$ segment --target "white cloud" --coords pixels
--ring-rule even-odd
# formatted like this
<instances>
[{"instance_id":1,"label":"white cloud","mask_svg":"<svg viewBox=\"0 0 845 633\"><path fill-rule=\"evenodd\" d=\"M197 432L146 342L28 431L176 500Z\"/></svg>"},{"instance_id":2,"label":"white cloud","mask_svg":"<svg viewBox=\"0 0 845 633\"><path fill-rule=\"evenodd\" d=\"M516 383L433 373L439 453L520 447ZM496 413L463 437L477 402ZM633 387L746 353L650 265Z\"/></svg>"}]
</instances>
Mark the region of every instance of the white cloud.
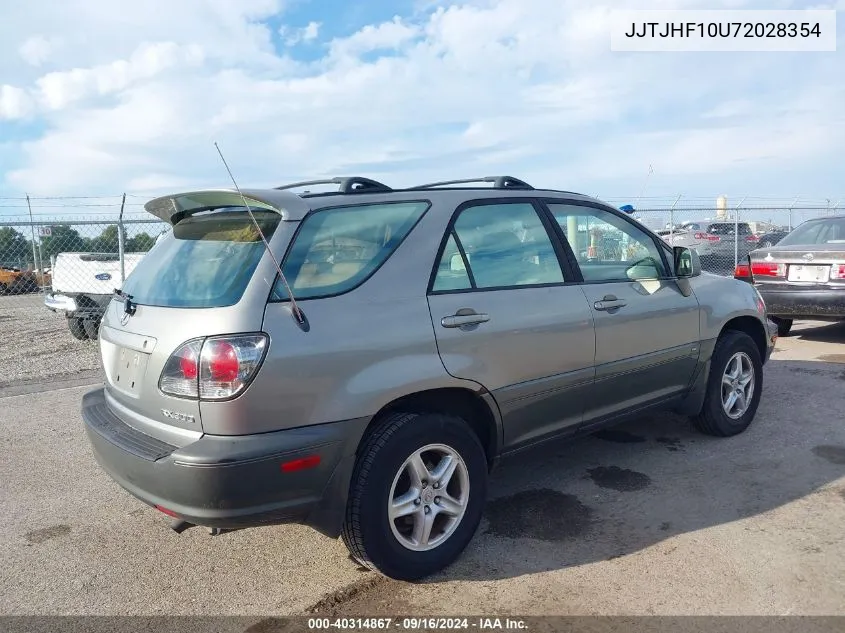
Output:
<instances>
[{"instance_id":1,"label":"white cloud","mask_svg":"<svg viewBox=\"0 0 845 633\"><path fill-rule=\"evenodd\" d=\"M638 187L648 164L679 188L684 182L719 191L725 179L764 174L771 168L825 166L845 140L843 58L839 55L611 54L607 29L610 9L638 5L632 0L586 4L576 0L467 0L458 6L441 2L427 13L396 17L328 41L324 58L301 63L273 49L274 34L263 21L283 6L270 0L165 2L161 1L155 21L126 5L127 16L103 3L104 15L65 15L64 31L76 32L72 25L93 19L88 44L48 74L17 79L0 89L0 118L19 118L37 111L46 131L16 146L16 167L6 174L6 185L14 189L63 194L228 184L211 142L218 140L242 184L273 185L289 180L342 173L361 173L402 185L435 179L504 172L544 185L623 194ZM312 21L302 28L280 30L287 42L318 42L328 27ZM655 8L696 7L692 0L655 0ZM723 1L724 6L764 6L760 2ZM39 30L47 40L55 34L41 24ZM123 40L100 31L122 30ZM117 26L133 19L131 32ZM46 0L33 0L37 14Z\"/></svg>"},{"instance_id":2,"label":"white cloud","mask_svg":"<svg viewBox=\"0 0 845 633\"><path fill-rule=\"evenodd\" d=\"M286 46L294 46L303 42L311 42L317 39L319 35L320 28L322 24L316 21L311 21L306 26L299 29L292 29L284 24L278 31L285 41Z\"/></svg>"},{"instance_id":3,"label":"white cloud","mask_svg":"<svg viewBox=\"0 0 845 633\"><path fill-rule=\"evenodd\" d=\"M25 40L21 45L19 49L20 57L29 65L38 67L42 65L50 56L54 48L54 44L42 36L36 35Z\"/></svg>"},{"instance_id":4,"label":"white cloud","mask_svg":"<svg viewBox=\"0 0 845 633\"><path fill-rule=\"evenodd\" d=\"M0 88L0 120L7 119L20 119L26 117L31 113L33 105L26 91L16 87L3 84Z\"/></svg>"}]
</instances>

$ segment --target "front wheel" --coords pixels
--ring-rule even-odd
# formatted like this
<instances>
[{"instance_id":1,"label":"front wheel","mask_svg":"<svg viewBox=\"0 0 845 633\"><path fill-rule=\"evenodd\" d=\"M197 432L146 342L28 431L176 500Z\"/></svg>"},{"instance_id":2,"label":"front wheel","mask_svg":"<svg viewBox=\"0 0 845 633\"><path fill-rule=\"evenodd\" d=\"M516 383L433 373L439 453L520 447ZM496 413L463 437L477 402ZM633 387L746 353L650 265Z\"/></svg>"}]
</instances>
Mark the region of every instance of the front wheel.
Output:
<instances>
[{"instance_id":1,"label":"front wheel","mask_svg":"<svg viewBox=\"0 0 845 633\"><path fill-rule=\"evenodd\" d=\"M472 538L480 522L487 493L487 462L485 452L476 435L461 418L439 414L395 413L385 417L360 451L353 475L342 538L355 560L387 576L399 580L416 580L440 571L456 560Z\"/></svg>"},{"instance_id":2,"label":"front wheel","mask_svg":"<svg viewBox=\"0 0 845 633\"><path fill-rule=\"evenodd\" d=\"M714 436L725 437L736 435L746 430L754 418L759 404L763 383L762 363L760 352L752 338L743 332L733 331L726 331L719 337L713 353L705 398L702 409L694 421L696 427L703 433Z\"/></svg>"}]
</instances>

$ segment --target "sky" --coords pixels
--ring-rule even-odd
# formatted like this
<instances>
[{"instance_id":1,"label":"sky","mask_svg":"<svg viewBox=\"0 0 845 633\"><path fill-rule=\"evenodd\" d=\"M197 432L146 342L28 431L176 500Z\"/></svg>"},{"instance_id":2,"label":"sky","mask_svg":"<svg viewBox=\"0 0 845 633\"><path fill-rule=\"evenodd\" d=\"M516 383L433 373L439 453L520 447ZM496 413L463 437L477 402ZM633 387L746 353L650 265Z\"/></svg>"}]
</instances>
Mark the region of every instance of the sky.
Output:
<instances>
[{"instance_id":1,"label":"sky","mask_svg":"<svg viewBox=\"0 0 845 633\"><path fill-rule=\"evenodd\" d=\"M570 190L621 202L711 201L723 193L734 203L744 199L845 202L845 1L669 0L467 0L463 2L415 0L139 0L133 3L110 0L0 0L0 198L132 195L133 205L161 193L231 184L213 145L218 142L241 186L275 186L295 180L361 174L399 187L435 180L509 174L537 186ZM610 51L610 10L627 8L837 8L837 53L626 53Z\"/></svg>"}]
</instances>

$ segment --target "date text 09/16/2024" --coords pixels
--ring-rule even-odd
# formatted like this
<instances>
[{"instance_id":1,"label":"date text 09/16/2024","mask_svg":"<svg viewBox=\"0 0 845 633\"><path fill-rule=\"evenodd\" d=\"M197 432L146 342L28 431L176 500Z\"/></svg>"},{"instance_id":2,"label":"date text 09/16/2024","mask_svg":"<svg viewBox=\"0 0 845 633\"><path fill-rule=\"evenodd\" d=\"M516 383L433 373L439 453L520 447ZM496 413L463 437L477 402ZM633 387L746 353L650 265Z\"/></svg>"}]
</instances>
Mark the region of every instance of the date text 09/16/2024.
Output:
<instances>
[{"instance_id":1,"label":"date text 09/16/2024","mask_svg":"<svg viewBox=\"0 0 845 633\"><path fill-rule=\"evenodd\" d=\"M440 617L413 617L391 618L378 617L360 618L353 617L343 618L308 618L308 630L388 630L395 629L412 631L417 630L520 630L524 631L528 629L527 624L524 620L507 618L487 617L475 617L471 618L463 617L448 618Z\"/></svg>"}]
</instances>

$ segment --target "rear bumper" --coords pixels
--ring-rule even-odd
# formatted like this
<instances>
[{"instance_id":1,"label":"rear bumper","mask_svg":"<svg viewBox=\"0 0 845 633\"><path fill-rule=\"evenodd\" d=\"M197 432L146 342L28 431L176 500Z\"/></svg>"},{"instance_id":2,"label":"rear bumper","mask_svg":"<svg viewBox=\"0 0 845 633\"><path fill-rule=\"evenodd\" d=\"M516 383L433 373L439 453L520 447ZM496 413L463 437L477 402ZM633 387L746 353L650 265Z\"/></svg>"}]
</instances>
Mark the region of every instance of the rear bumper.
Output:
<instances>
[{"instance_id":1,"label":"rear bumper","mask_svg":"<svg viewBox=\"0 0 845 633\"><path fill-rule=\"evenodd\" d=\"M64 313L68 316L99 319L105 311L113 295L84 294L52 292L45 296L44 303L47 308L55 312Z\"/></svg>"},{"instance_id":2,"label":"rear bumper","mask_svg":"<svg viewBox=\"0 0 845 633\"><path fill-rule=\"evenodd\" d=\"M110 411L101 388L83 396L82 415L96 461L123 488L146 504L164 509L192 524L223 528L238 528L287 522L306 523L329 535L337 536L343 516L356 447L368 420L360 419L256 435L234 436L204 436L189 445L179 448L142 433L127 425ZM306 469L284 472L280 466L293 460L317 455L320 464Z\"/></svg>"},{"instance_id":3,"label":"rear bumper","mask_svg":"<svg viewBox=\"0 0 845 633\"><path fill-rule=\"evenodd\" d=\"M61 294L51 293L45 296L44 303L47 308L55 312L61 312L72 313L77 310L77 305L75 300L71 297Z\"/></svg>"},{"instance_id":4,"label":"rear bumper","mask_svg":"<svg viewBox=\"0 0 845 633\"><path fill-rule=\"evenodd\" d=\"M757 285L758 290L765 301L769 315L776 317L789 318L845 318L845 289L800 289L794 290L776 289L767 289L763 286Z\"/></svg>"}]
</instances>

